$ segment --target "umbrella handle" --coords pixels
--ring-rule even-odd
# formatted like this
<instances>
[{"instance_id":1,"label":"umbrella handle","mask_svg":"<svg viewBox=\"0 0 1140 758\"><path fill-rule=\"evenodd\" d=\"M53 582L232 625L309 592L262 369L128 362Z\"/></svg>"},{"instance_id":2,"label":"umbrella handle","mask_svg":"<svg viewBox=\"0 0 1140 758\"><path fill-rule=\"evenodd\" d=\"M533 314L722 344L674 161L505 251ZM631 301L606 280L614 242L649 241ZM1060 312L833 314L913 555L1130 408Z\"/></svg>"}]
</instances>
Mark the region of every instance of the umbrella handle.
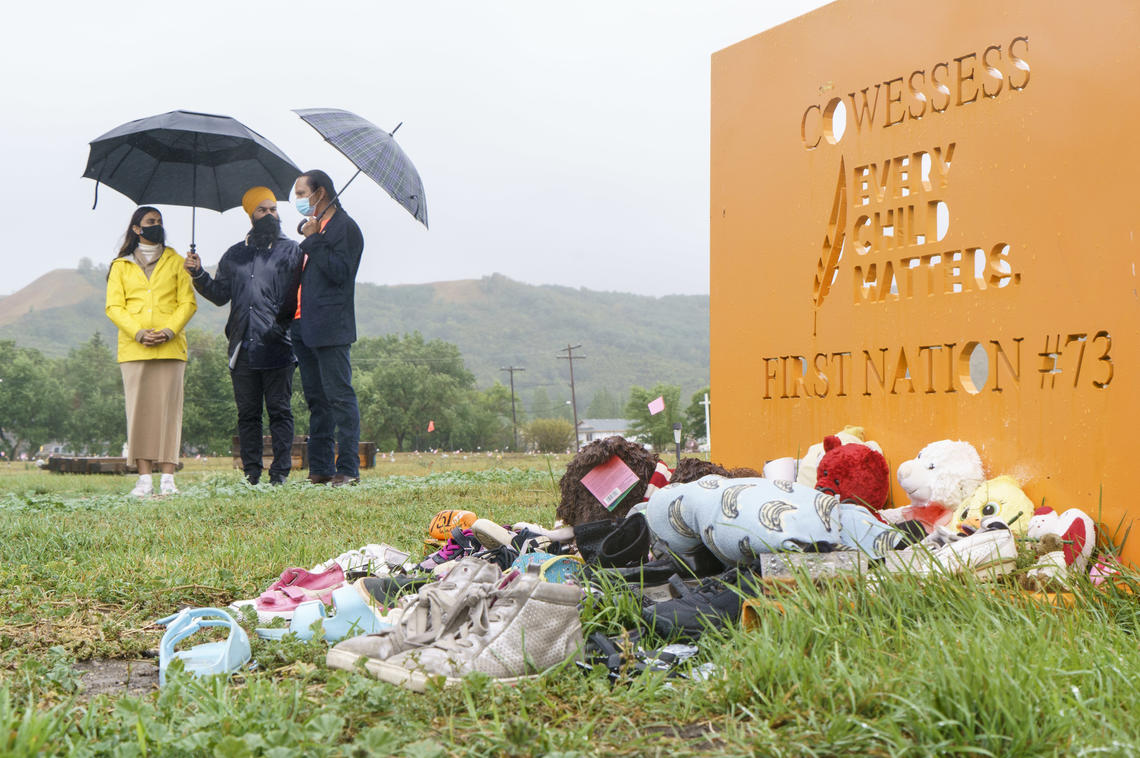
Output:
<instances>
[{"instance_id":1,"label":"umbrella handle","mask_svg":"<svg viewBox=\"0 0 1140 758\"><path fill-rule=\"evenodd\" d=\"M196 246L195 242L196 236L196 206L192 206L192 240L190 246L190 253L196 254Z\"/></svg>"}]
</instances>

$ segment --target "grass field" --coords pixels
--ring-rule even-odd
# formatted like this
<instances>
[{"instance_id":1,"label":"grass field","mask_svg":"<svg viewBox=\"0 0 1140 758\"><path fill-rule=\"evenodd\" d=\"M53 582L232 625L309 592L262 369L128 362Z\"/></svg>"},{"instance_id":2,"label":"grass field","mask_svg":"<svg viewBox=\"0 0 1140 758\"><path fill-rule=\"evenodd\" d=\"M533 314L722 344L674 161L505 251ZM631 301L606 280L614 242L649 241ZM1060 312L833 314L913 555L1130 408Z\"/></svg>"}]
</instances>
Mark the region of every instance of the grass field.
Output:
<instances>
[{"instance_id":1,"label":"grass field","mask_svg":"<svg viewBox=\"0 0 1140 758\"><path fill-rule=\"evenodd\" d=\"M222 682L176 678L160 692L94 695L82 690L76 662L133 661L156 648L162 631L150 622L187 605L220 605L259 593L285 566L311 566L349 548L380 541L417 551L430 517L443 507L462 507L497 520L552 520L565 457L406 456L380 461L358 487L334 490L303 485L246 487L227 461L187 461L177 497L138 502L125 497L129 478L48 474L20 464L0 464L0 755L232 756L450 755L1135 755L1140 753L1140 595L1078 587L1078 605L1067 611L1024 598L1009 585L995 588L963 580L924 583L905 579L824 588L804 587L782 598L752 631L733 630L703 638L694 664L712 663L715 671L708 680L666 679L662 674L633 675L611 686L603 670L584 675L571 667L512 688L477 678L458 688L413 694L356 673L325 669L323 642L253 643L258 669ZM637 616L629 597L589 603L583 612L584 629L614 632ZM1140 592L1140 580L1129 574L1129 587Z\"/></svg>"}]
</instances>

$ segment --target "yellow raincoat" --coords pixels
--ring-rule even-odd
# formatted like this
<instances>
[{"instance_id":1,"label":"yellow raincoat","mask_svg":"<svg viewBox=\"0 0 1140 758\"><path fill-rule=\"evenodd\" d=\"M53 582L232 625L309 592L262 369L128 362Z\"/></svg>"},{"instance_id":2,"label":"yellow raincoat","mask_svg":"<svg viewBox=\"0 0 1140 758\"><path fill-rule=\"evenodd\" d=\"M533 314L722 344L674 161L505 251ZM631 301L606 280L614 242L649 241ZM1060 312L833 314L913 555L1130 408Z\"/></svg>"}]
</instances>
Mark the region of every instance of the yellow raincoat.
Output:
<instances>
[{"instance_id":1,"label":"yellow raincoat","mask_svg":"<svg viewBox=\"0 0 1140 758\"><path fill-rule=\"evenodd\" d=\"M183 258L167 246L156 263L149 280L131 255L115 259L111 264L107 284L105 313L118 328L118 359L120 363L128 361L162 359L187 360L187 344L184 328L197 309L196 299L190 275L183 268ZM153 347L147 347L136 341L135 336L140 329L169 329L176 335L173 339Z\"/></svg>"}]
</instances>

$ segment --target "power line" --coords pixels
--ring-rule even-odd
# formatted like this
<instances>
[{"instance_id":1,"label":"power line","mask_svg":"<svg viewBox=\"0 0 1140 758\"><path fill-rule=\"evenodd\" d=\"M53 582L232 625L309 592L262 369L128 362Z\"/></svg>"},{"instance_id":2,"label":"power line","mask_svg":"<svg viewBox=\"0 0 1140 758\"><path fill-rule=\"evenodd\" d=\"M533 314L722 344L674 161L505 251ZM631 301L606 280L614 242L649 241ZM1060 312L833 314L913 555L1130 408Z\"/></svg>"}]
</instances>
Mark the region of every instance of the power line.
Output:
<instances>
[{"instance_id":1,"label":"power line","mask_svg":"<svg viewBox=\"0 0 1140 758\"><path fill-rule=\"evenodd\" d=\"M575 386L573 368L573 362L575 358L580 360L585 359L585 356L574 356L572 351L582 348L580 344L576 346L572 346L568 344L568 347L558 352L566 352L567 356L557 356L558 359L567 359L570 367L570 378L572 398L571 398L576 445L576 453L580 448L580 438L578 424L578 417L576 407L576 401Z\"/></svg>"},{"instance_id":2,"label":"power line","mask_svg":"<svg viewBox=\"0 0 1140 758\"><path fill-rule=\"evenodd\" d=\"M516 416L514 382L514 373L517 371L525 371L525 367L518 367L510 366L499 369L503 371L509 372L512 407L512 421L514 440L514 450L518 451L517 419Z\"/></svg>"}]
</instances>

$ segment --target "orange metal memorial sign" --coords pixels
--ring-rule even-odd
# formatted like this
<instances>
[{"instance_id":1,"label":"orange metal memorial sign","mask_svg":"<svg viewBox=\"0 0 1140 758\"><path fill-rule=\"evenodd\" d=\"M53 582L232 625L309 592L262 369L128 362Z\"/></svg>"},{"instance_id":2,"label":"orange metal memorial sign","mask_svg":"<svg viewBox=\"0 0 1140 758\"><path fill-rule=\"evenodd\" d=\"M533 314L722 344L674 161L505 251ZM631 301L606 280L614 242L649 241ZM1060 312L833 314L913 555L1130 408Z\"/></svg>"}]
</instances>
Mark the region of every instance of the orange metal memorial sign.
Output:
<instances>
[{"instance_id":1,"label":"orange metal memorial sign","mask_svg":"<svg viewBox=\"0 0 1140 758\"><path fill-rule=\"evenodd\" d=\"M718 463L759 467L766 459L796 454L847 424L861 424L882 445L893 468L938 438L965 439L976 445L991 477L1005 472L1017 478L1031 498L1061 509L1078 506L1120 535L1137 513L1140 389L1139 241L1140 101L1135 81L1140 65L1140 6L1131 0L1110 0L1084 5L1036 0L931 2L908 0L842 0L714 54L712 64L711 246L711 365ZM1140 523L1123 551L1126 559L1140 565ZM895 484L895 505L907 503Z\"/></svg>"}]
</instances>

